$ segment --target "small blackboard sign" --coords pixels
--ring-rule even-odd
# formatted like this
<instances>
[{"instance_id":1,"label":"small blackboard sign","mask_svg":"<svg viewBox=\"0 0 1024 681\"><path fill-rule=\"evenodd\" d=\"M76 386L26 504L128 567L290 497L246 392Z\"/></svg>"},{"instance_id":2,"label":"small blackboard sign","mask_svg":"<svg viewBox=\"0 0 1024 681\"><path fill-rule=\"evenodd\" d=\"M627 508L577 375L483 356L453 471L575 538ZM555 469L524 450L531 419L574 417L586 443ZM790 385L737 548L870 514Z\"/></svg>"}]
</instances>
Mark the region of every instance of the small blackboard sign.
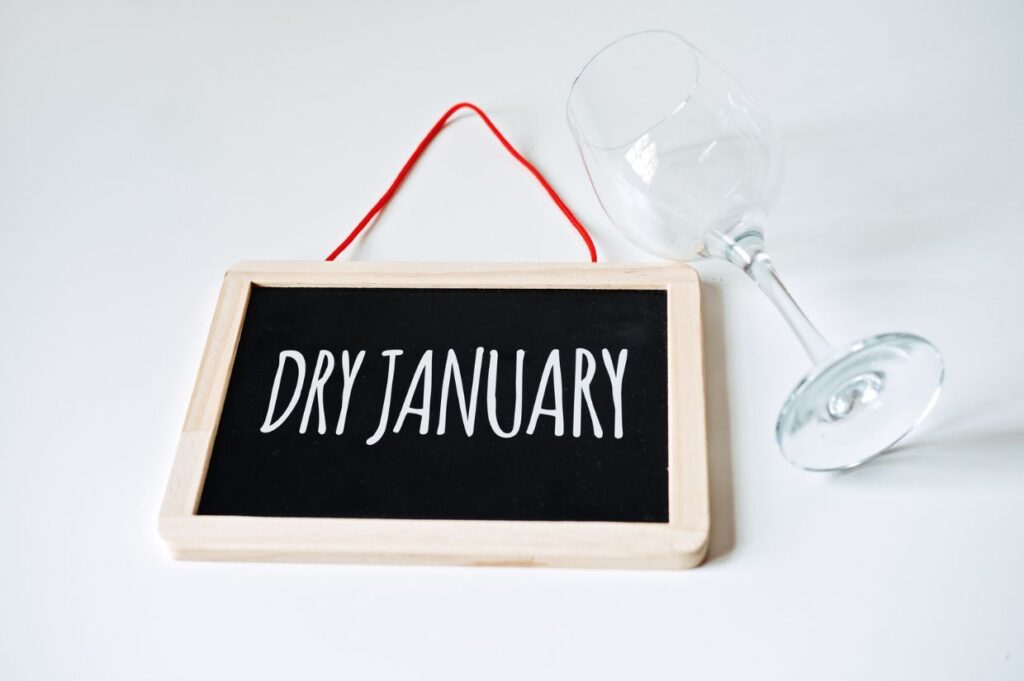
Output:
<instances>
[{"instance_id":1,"label":"small blackboard sign","mask_svg":"<svg viewBox=\"0 0 1024 681\"><path fill-rule=\"evenodd\" d=\"M237 265L226 277L161 516L161 531L179 557L540 565L680 567L697 564L703 556L708 526L698 285L694 271L684 266L385 265L361 263L257 263Z\"/></svg>"}]
</instances>

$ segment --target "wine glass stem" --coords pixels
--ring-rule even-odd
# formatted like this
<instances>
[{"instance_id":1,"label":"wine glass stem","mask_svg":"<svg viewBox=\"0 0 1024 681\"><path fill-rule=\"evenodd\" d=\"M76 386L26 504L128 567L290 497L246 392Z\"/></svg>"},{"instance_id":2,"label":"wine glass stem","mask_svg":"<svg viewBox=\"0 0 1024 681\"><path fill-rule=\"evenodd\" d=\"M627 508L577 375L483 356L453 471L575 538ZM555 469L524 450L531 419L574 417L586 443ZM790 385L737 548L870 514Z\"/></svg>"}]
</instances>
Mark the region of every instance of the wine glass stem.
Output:
<instances>
[{"instance_id":1,"label":"wine glass stem","mask_svg":"<svg viewBox=\"0 0 1024 681\"><path fill-rule=\"evenodd\" d=\"M833 348L830 344L811 322L793 298L781 280L765 247L763 238L758 232L746 235L730 244L723 254L728 261L742 269L761 289L787 322L814 363L822 360L833 352Z\"/></svg>"}]
</instances>

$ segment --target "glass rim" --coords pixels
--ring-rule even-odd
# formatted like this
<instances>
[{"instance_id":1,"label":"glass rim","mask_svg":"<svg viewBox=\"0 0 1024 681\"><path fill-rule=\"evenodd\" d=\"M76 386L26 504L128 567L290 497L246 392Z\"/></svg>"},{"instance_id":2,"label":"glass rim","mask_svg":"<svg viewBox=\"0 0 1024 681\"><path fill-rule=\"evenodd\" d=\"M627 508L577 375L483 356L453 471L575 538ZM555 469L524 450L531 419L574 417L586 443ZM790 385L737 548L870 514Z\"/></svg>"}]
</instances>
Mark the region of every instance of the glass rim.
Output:
<instances>
[{"instance_id":1,"label":"glass rim","mask_svg":"<svg viewBox=\"0 0 1024 681\"><path fill-rule=\"evenodd\" d=\"M706 57L696 46L678 33L665 29L642 29L624 35L606 44L590 56L574 77L566 102L566 114L569 125L578 143L599 151L611 151L621 149L634 144L636 140L650 133L655 129L678 114L696 94L700 84L701 72L701 59ZM604 53L624 42L643 36L660 35L673 38L687 48L694 59L695 72L692 85L686 95L665 115L657 119L630 139L621 143L608 146L597 144L591 141L575 122L573 114L573 102L580 80L593 63L599 59Z\"/></svg>"}]
</instances>

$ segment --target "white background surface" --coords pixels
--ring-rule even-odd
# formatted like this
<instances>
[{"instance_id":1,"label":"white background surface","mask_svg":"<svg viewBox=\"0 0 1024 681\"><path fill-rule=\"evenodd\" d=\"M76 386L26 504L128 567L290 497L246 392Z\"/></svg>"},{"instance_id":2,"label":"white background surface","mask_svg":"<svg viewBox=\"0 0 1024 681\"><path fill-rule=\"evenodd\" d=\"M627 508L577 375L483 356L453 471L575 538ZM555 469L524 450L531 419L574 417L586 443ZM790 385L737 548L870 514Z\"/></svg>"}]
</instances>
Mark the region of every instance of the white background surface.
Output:
<instances>
[{"instance_id":1,"label":"white background surface","mask_svg":"<svg viewBox=\"0 0 1024 681\"><path fill-rule=\"evenodd\" d=\"M260 3L0 2L0 678L7 679L360 679L1024 679L1024 420L1020 261L1024 199L1024 12L1020 3L663 1L598 2ZM883 330L911 330L932 338L948 358L947 391L931 421L900 451L849 475L817 476L790 469L776 452L771 436L778 405L807 365L796 342L750 282L723 267L704 265L714 526L710 562L696 571L671 573L172 563L156 535L156 516L223 270L241 259L320 259L378 197L419 138L450 103L477 101L553 181L594 232L604 260L645 260L613 231L588 188L564 121L564 100L574 74L590 54L618 35L649 26L680 31L736 75L775 118L788 143L788 175L769 235L776 262L811 317L836 343ZM383 219L351 255L364 260L583 260L583 246L557 210L476 121L463 118L442 135Z\"/></svg>"}]
</instances>

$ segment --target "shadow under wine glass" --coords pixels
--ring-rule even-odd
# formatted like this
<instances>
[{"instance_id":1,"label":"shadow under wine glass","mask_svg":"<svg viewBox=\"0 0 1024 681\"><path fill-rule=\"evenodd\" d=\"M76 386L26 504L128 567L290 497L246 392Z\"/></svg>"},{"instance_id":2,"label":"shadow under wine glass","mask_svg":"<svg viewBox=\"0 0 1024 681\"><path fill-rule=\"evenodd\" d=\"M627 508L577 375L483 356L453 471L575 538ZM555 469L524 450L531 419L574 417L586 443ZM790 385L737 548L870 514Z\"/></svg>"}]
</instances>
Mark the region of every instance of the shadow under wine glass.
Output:
<instances>
[{"instance_id":1,"label":"shadow under wine glass","mask_svg":"<svg viewBox=\"0 0 1024 681\"><path fill-rule=\"evenodd\" d=\"M705 257L723 259L740 268L754 280L787 321L814 364L788 396L777 419L776 439L784 456L796 466L815 472L856 467L886 450L912 430L933 408L942 386L944 362L934 346L919 336L903 333L883 333L837 349L830 345L803 313L780 280L765 247L764 230L767 215L778 194L782 175L780 142L767 117L755 107L736 82L681 36L665 31L645 31L623 37L602 49L586 64L572 85L568 102L568 119L593 187L605 212L620 231L641 249L667 259L684 261Z\"/></svg>"}]
</instances>

